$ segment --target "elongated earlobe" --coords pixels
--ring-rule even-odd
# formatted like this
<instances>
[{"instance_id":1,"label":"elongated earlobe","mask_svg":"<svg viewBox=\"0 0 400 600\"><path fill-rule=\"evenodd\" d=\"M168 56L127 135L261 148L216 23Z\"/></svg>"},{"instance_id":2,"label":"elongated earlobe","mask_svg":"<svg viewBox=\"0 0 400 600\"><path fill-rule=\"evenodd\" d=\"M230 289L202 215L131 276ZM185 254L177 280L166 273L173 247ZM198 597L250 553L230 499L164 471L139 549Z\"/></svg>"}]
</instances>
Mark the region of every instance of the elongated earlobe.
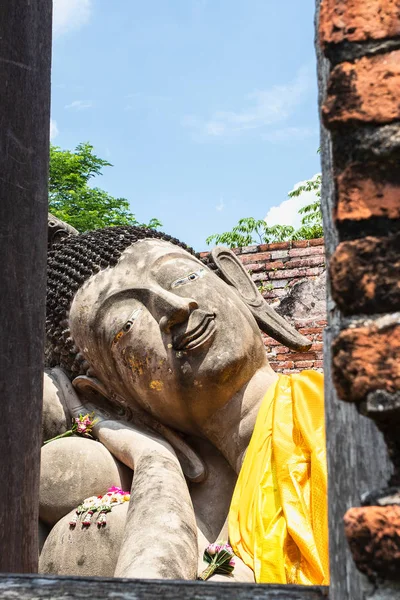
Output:
<instances>
[{"instance_id":1,"label":"elongated earlobe","mask_svg":"<svg viewBox=\"0 0 400 600\"><path fill-rule=\"evenodd\" d=\"M242 300L249 308L256 320L261 330L266 333L277 341L290 348L296 350L308 350L311 346L311 341L297 332L292 326L271 307L268 304L262 296L241 263L232 251L227 248L221 247L217 247L212 250L211 255L225 282L234 287Z\"/></svg>"},{"instance_id":2,"label":"elongated earlobe","mask_svg":"<svg viewBox=\"0 0 400 600\"><path fill-rule=\"evenodd\" d=\"M165 440L169 442L175 451L181 466L183 472L189 481L196 483L204 481L207 476L206 466L194 450L173 430L157 421L146 412L140 410L138 417L138 421L162 436ZM99 398L103 398L115 414L118 414L118 407L111 403L107 390L101 381L94 377L82 376L78 376L73 380L72 384L76 390L86 396L95 394ZM102 403L101 407L103 411L108 409ZM136 415L131 420L134 422Z\"/></svg>"}]
</instances>

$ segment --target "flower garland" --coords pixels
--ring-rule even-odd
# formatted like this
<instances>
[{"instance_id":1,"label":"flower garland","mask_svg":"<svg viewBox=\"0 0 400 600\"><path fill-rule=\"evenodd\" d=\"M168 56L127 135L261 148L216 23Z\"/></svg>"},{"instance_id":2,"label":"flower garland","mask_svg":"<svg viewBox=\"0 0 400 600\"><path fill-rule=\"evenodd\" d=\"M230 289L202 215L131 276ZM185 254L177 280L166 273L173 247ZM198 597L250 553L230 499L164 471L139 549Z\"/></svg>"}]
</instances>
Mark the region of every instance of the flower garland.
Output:
<instances>
[{"instance_id":1,"label":"flower garland","mask_svg":"<svg viewBox=\"0 0 400 600\"><path fill-rule=\"evenodd\" d=\"M198 579L205 581L215 573L230 575L234 569L235 563L234 554L232 548L228 543L217 541L217 542L208 546L205 551L203 556L204 560L208 562L209 566L199 575Z\"/></svg>"},{"instance_id":2,"label":"flower garland","mask_svg":"<svg viewBox=\"0 0 400 600\"><path fill-rule=\"evenodd\" d=\"M97 521L96 521L98 528L104 527L107 523L106 514L111 511L113 507L130 501L130 493L122 490L121 488L114 486L109 488L106 494L97 496L93 496L86 499L77 508L74 516L69 523L71 528L75 528L76 524L81 521L83 526L88 527L91 525L93 516L97 512Z\"/></svg>"},{"instance_id":3,"label":"flower garland","mask_svg":"<svg viewBox=\"0 0 400 600\"><path fill-rule=\"evenodd\" d=\"M72 424L71 429L44 442L46 444L58 439L71 436L75 434L80 435L86 437L92 437L91 435L93 427L96 423L96 419L93 419L94 413L88 414L83 415L81 414L77 417L72 419Z\"/></svg>"}]
</instances>

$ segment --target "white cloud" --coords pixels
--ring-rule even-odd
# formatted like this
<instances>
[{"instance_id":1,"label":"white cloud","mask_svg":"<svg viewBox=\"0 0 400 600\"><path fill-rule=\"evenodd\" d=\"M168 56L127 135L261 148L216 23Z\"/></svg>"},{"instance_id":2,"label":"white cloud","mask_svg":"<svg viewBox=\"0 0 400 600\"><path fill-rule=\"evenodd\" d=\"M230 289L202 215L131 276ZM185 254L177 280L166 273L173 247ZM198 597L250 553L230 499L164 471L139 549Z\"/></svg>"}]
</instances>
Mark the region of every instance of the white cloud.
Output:
<instances>
[{"instance_id":1,"label":"white cloud","mask_svg":"<svg viewBox=\"0 0 400 600\"><path fill-rule=\"evenodd\" d=\"M53 140L58 136L59 132L57 124L55 120L51 119L50 122L50 138L51 142Z\"/></svg>"},{"instance_id":2,"label":"white cloud","mask_svg":"<svg viewBox=\"0 0 400 600\"><path fill-rule=\"evenodd\" d=\"M304 98L310 88L312 80L310 69L306 67L302 67L292 82L284 85L275 85L265 90L259 90L247 95L248 106L240 111L217 111L208 119L201 118L193 115L186 116L182 121L183 125L192 129L197 138L221 138L226 136L239 135L252 130L258 130L279 122L283 122L292 114L294 109Z\"/></svg>"},{"instance_id":3,"label":"white cloud","mask_svg":"<svg viewBox=\"0 0 400 600\"><path fill-rule=\"evenodd\" d=\"M219 202L216 206L216 210L220 212L225 208L225 204L224 201L223 196L221 196Z\"/></svg>"},{"instance_id":4,"label":"white cloud","mask_svg":"<svg viewBox=\"0 0 400 600\"><path fill-rule=\"evenodd\" d=\"M72 109L78 111L84 110L92 107L93 105L94 104L90 101L76 100L71 103L65 106L64 108L67 109Z\"/></svg>"},{"instance_id":5,"label":"white cloud","mask_svg":"<svg viewBox=\"0 0 400 600\"><path fill-rule=\"evenodd\" d=\"M263 134L262 138L267 141L274 143L282 143L295 141L299 141L313 137L317 136L319 130L303 127L286 127L280 129Z\"/></svg>"},{"instance_id":6,"label":"white cloud","mask_svg":"<svg viewBox=\"0 0 400 600\"><path fill-rule=\"evenodd\" d=\"M92 0L53 0L53 32L55 37L58 37L63 34L73 30L78 29L84 25L89 21L91 14Z\"/></svg>"},{"instance_id":7,"label":"white cloud","mask_svg":"<svg viewBox=\"0 0 400 600\"><path fill-rule=\"evenodd\" d=\"M278 224L283 225L291 225L296 229L300 227L301 223L301 215L297 214L299 209L317 200L316 191L311 191L309 192L303 192L297 197L289 198L277 206L271 207L266 215L265 220L269 226ZM293 190L306 183L305 181L301 181L294 185ZM319 175L317 174L310 179L314 179Z\"/></svg>"}]
</instances>

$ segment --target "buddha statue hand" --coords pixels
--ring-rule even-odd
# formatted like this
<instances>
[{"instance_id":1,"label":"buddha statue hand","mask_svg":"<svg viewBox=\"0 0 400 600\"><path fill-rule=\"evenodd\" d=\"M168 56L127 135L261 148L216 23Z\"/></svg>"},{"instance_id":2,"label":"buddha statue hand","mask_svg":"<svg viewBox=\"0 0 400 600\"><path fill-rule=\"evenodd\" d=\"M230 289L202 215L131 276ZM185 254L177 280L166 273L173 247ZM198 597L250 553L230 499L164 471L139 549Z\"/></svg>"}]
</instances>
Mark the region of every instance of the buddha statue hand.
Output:
<instances>
[{"instance_id":1,"label":"buddha statue hand","mask_svg":"<svg viewBox=\"0 0 400 600\"><path fill-rule=\"evenodd\" d=\"M72 418L76 418L80 415L90 414L94 422L92 433L116 458L134 471L131 494L123 540L114 576L156 578L195 579L197 572L197 530L193 508L185 478L180 463L172 446L164 437L145 424L128 422L109 404L100 406L95 402L86 399L87 394L78 395L71 386L65 399L68 410ZM170 557L171 547L181 550L174 553L173 562Z\"/></svg>"}]
</instances>

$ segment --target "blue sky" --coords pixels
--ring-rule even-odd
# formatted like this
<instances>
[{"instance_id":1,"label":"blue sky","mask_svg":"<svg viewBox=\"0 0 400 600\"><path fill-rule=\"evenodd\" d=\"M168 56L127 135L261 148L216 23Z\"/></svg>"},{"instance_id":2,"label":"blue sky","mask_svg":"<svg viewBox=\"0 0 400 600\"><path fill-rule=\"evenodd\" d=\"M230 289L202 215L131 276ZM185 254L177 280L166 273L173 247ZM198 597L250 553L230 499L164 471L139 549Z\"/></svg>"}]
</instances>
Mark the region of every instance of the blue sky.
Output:
<instances>
[{"instance_id":1,"label":"blue sky","mask_svg":"<svg viewBox=\"0 0 400 600\"><path fill-rule=\"evenodd\" d=\"M311 177L319 171L317 95L313 41L314 0L140 0L54 0L54 29L52 87L52 142L63 148L73 149L80 141L90 141L98 154L113 164L96 183L114 195L127 198L138 220L146 221L155 216L163 222L163 230L200 250L207 249L205 239L209 234L229 230L242 217L269 218L267 222L295 222L298 207L311 198L283 203L296 183Z\"/></svg>"}]
</instances>

